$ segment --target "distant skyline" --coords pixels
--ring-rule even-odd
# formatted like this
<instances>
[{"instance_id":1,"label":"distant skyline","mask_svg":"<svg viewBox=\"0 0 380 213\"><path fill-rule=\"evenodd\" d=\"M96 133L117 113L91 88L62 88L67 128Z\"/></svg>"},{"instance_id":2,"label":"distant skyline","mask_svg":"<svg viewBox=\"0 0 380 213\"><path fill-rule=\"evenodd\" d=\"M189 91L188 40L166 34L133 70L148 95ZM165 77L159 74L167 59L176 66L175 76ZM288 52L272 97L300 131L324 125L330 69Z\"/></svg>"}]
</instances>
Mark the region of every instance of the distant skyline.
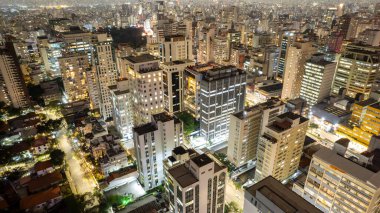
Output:
<instances>
[{"instance_id":1,"label":"distant skyline","mask_svg":"<svg viewBox=\"0 0 380 213\"><path fill-rule=\"evenodd\" d=\"M154 0L108 0L110 1L104 0L82 0L79 2L76 0L53 0L49 1L43 0L0 0L0 6L24 5L25 6L43 6L66 5L70 6L73 5L80 5L103 4L120 4L137 2L141 1L142 2L156 1ZM334 4L335 3L374 3L379 2L376 0L239 0L242 2L266 2L277 3L275 2L282 3L295 3L299 4L301 2L317 2ZM220 0L217 2L229 2L228 0ZM232 3L236 3L240 1L230 1ZM179 0L179 2L184 2L184 0ZM216 0L205 0L207 1L214 1ZM168 2L171 0L163 0ZM196 2L197 0L191 0ZM204 2L204 0L198 0ZM188 2L188 0L185 1Z\"/></svg>"}]
</instances>

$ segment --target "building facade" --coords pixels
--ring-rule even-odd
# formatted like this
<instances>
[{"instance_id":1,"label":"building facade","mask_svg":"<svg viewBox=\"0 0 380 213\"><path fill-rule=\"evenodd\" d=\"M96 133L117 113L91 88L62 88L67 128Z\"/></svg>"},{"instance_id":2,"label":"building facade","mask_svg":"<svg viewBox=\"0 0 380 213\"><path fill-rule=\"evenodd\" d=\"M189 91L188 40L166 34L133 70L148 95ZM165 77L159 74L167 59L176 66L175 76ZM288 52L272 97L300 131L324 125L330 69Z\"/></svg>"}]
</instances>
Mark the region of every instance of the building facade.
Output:
<instances>
[{"instance_id":1,"label":"building facade","mask_svg":"<svg viewBox=\"0 0 380 213\"><path fill-rule=\"evenodd\" d=\"M84 53L68 53L70 54L65 54L61 57L59 59L60 68L63 82L65 91L65 96L68 102L73 102L86 99L89 97L88 85L87 81L86 72L91 67L89 62L88 55Z\"/></svg>"},{"instance_id":2,"label":"building facade","mask_svg":"<svg viewBox=\"0 0 380 213\"><path fill-rule=\"evenodd\" d=\"M170 115L166 112L152 115L152 122L141 125L133 128L133 137L139 175L139 180L146 191L161 185L164 179L164 167L163 163L164 159L170 156L173 149L182 143L182 123L176 118Z\"/></svg>"},{"instance_id":3,"label":"building facade","mask_svg":"<svg viewBox=\"0 0 380 213\"><path fill-rule=\"evenodd\" d=\"M194 66L196 62L188 60L183 60L179 61L175 61L163 63L161 66L163 73L163 93L165 110L170 113L175 113L180 112L184 110L183 97L184 99L183 88L183 75L184 71L187 66Z\"/></svg>"},{"instance_id":4,"label":"building facade","mask_svg":"<svg viewBox=\"0 0 380 213\"><path fill-rule=\"evenodd\" d=\"M140 125L149 122L152 114L156 114L164 111L163 87L162 70L159 66L160 60L152 55L146 54L136 56L131 56L124 58L127 65L127 77L129 81L133 99L134 111L134 121L135 125Z\"/></svg>"},{"instance_id":5,"label":"building facade","mask_svg":"<svg viewBox=\"0 0 380 213\"><path fill-rule=\"evenodd\" d=\"M225 193L227 173L227 168L209 154L200 154L190 155L183 151L177 154L173 153L176 158L172 157L172 161L179 161L179 163L174 166L168 168L165 179L165 191L169 201L169 209L171 212L196 213L212 213L210 212L220 213L224 212ZM181 159L186 159L185 163L181 163Z\"/></svg>"},{"instance_id":6,"label":"building facade","mask_svg":"<svg viewBox=\"0 0 380 213\"><path fill-rule=\"evenodd\" d=\"M302 153L303 146L308 125L308 119L293 113L287 112L276 117L274 122L270 125L266 126L259 140L257 151L257 161L256 166L255 181L260 181L266 177L271 176L280 181L284 181L285 180L295 173L298 167Z\"/></svg>"},{"instance_id":7,"label":"building facade","mask_svg":"<svg viewBox=\"0 0 380 213\"><path fill-rule=\"evenodd\" d=\"M227 156L228 160L232 163L237 167L243 166L251 160L257 159L256 158L258 140L265 126L270 125L278 115L283 113L285 109L285 104L278 99L269 99L267 102L250 107L246 108L242 111L230 115L229 137L228 142Z\"/></svg>"},{"instance_id":8,"label":"building facade","mask_svg":"<svg viewBox=\"0 0 380 213\"><path fill-rule=\"evenodd\" d=\"M115 83L117 84L109 87L112 104L114 124L119 133L121 134L124 139L129 140L133 139L133 134L132 130L133 126L133 109L132 96L128 86L128 80L124 79L120 79Z\"/></svg>"},{"instance_id":9,"label":"building facade","mask_svg":"<svg viewBox=\"0 0 380 213\"><path fill-rule=\"evenodd\" d=\"M111 36L105 33L100 34L94 34L92 39L93 49L92 53L93 59L93 63L95 67L96 71L96 80L98 91L97 90L99 100L97 108L99 108L101 114L104 120L108 118L112 117L112 103L109 90L109 86L116 84L116 80L118 76L116 65L115 53L112 46L113 42Z\"/></svg>"},{"instance_id":10,"label":"building facade","mask_svg":"<svg viewBox=\"0 0 380 213\"><path fill-rule=\"evenodd\" d=\"M308 105L312 106L320 102L324 99L329 96L335 71L336 63L331 62L324 60L324 54L316 54L311 57L311 59L306 62L305 67L305 73L302 80L300 95L302 99L306 100Z\"/></svg>"},{"instance_id":11,"label":"building facade","mask_svg":"<svg viewBox=\"0 0 380 213\"><path fill-rule=\"evenodd\" d=\"M243 110L246 90L246 72L233 66L223 66L221 67L207 70L203 75L200 85L200 99L201 103L200 108L200 134L210 145L223 142L227 140L228 136L229 122L230 114Z\"/></svg>"},{"instance_id":12,"label":"building facade","mask_svg":"<svg viewBox=\"0 0 380 213\"><path fill-rule=\"evenodd\" d=\"M316 51L311 42L295 42L287 48L287 52L285 64L285 72L283 75L283 87L281 97L284 100L289 100L297 98L300 96L301 84L305 71L305 66L306 62Z\"/></svg>"},{"instance_id":13,"label":"building facade","mask_svg":"<svg viewBox=\"0 0 380 213\"><path fill-rule=\"evenodd\" d=\"M25 108L29 106L30 102L29 97L25 83L15 51L13 47L12 43L8 42L5 46L5 48L0 49L0 101L11 105L15 108Z\"/></svg>"},{"instance_id":14,"label":"building facade","mask_svg":"<svg viewBox=\"0 0 380 213\"><path fill-rule=\"evenodd\" d=\"M164 37L163 42L161 42L160 47L160 52L161 62L169 62L183 60L192 60L194 59L193 54L193 49L192 40L188 39L184 36L180 35L175 35L171 36L168 36Z\"/></svg>"},{"instance_id":15,"label":"building facade","mask_svg":"<svg viewBox=\"0 0 380 213\"><path fill-rule=\"evenodd\" d=\"M380 68L380 47L373 47L356 45L352 44L347 46L345 50L339 58L335 75L332 90L332 94L338 94L340 89L343 88L347 90L347 95L351 97L355 98L357 94L363 94L364 98L368 98L372 87L373 86L378 72Z\"/></svg>"},{"instance_id":16,"label":"building facade","mask_svg":"<svg viewBox=\"0 0 380 213\"><path fill-rule=\"evenodd\" d=\"M324 212L354 212L361 213L380 212L380 207L378 201L380 197L380 171L375 172L367 168L349 160L344 157L337 152L326 148L323 148L313 155L313 156L304 187L301 193L304 198Z\"/></svg>"}]
</instances>

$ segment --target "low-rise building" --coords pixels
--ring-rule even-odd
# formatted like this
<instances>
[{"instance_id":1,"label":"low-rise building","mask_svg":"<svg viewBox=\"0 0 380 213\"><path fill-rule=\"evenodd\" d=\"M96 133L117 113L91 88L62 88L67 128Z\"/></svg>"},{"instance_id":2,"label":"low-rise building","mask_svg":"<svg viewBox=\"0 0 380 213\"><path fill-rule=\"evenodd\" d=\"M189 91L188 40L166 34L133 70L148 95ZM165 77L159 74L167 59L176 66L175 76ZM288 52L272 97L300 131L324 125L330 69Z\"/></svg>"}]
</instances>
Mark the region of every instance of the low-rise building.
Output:
<instances>
[{"instance_id":1,"label":"low-rise building","mask_svg":"<svg viewBox=\"0 0 380 213\"><path fill-rule=\"evenodd\" d=\"M57 204L63 199L60 188L58 187L54 187L44 191L24 197L20 200L20 209L25 211L28 212L39 212L51 209L53 207Z\"/></svg>"},{"instance_id":2,"label":"low-rise building","mask_svg":"<svg viewBox=\"0 0 380 213\"><path fill-rule=\"evenodd\" d=\"M249 187L245 190L244 199L244 205L243 212L246 213L271 212L279 213L298 212L319 213L323 213L294 192L289 189L280 182L271 176L268 177Z\"/></svg>"}]
</instances>

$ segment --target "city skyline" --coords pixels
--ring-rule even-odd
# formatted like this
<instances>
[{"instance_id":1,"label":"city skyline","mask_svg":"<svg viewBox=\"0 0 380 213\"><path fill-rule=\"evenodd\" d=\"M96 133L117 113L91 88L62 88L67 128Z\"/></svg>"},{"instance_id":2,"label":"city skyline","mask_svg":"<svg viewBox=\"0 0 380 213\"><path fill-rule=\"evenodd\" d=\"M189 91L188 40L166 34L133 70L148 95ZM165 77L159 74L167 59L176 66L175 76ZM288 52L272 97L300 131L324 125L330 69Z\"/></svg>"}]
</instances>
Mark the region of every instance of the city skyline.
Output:
<instances>
[{"instance_id":1,"label":"city skyline","mask_svg":"<svg viewBox=\"0 0 380 213\"><path fill-rule=\"evenodd\" d=\"M380 2L368 0L274 0L270 1L228 0L119 0L111 1L89 0L80 1L68 0L43 1L39 0L2 0L0 4L0 212L67 212L200 213L321 212L380 213Z\"/></svg>"}]
</instances>

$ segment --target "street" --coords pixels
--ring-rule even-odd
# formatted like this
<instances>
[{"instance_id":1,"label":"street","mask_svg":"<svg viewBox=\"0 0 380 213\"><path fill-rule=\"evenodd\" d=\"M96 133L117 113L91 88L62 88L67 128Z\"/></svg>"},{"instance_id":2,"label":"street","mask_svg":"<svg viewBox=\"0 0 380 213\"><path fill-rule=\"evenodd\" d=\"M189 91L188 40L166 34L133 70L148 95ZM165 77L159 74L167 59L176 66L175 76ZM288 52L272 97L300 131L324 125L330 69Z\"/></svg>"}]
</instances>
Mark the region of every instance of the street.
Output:
<instances>
[{"instance_id":1,"label":"street","mask_svg":"<svg viewBox=\"0 0 380 213\"><path fill-rule=\"evenodd\" d=\"M97 183L93 175L86 175L86 170L88 170L81 165L81 161L77 158L70 142L66 134L66 130L62 128L58 133L59 148L65 152L66 158L66 162L68 165L68 169L66 172L71 187L74 194L83 194L87 192L94 192L94 190L97 186Z\"/></svg>"},{"instance_id":2,"label":"street","mask_svg":"<svg viewBox=\"0 0 380 213\"><path fill-rule=\"evenodd\" d=\"M237 190L233 182L228 178L226 182L226 190L225 203L229 203L232 201L236 202L237 203L239 208L242 209L243 209L244 201L244 190L242 189Z\"/></svg>"}]
</instances>

